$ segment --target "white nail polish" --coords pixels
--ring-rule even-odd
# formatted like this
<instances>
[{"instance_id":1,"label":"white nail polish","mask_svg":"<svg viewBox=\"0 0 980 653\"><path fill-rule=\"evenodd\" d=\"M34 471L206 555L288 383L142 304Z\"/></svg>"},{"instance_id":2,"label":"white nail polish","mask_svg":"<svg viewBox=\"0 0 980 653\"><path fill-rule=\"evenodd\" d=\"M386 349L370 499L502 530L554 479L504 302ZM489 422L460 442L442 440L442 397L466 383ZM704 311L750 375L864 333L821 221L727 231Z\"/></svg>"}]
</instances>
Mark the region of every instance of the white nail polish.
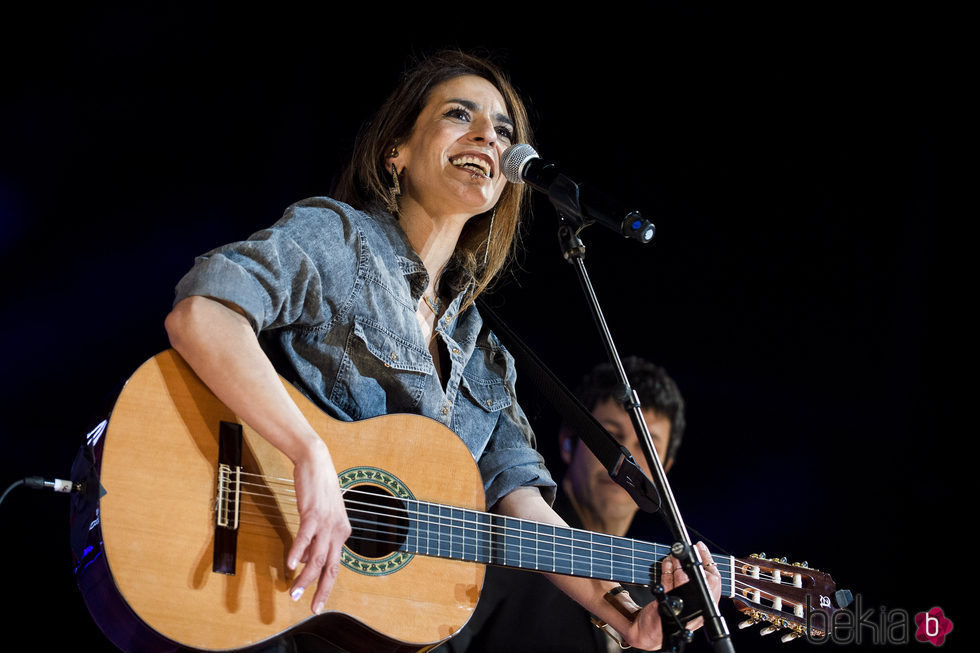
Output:
<instances>
[{"instance_id":1,"label":"white nail polish","mask_svg":"<svg viewBox=\"0 0 980 653\"><path fill-rule=\"evenodd\" d=\"M302 596L304 592L304 588L297 588L292 591L290 595L293 601L299 600Z\"/></svg>"}]
</instances>

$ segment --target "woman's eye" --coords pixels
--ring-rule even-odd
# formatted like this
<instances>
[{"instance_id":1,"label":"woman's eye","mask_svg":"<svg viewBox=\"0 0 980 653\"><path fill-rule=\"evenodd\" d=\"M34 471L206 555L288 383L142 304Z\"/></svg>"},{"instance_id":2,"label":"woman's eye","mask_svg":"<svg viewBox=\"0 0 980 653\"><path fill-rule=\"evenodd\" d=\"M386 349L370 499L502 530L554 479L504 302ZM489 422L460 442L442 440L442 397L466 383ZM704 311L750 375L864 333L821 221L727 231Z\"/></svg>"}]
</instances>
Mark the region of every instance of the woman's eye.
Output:
<instances>
[{"instance_id":1,"label":"woman's eye","mask_svg":"<svg viewBox=\"0 0 980 653\"><path fill-rule=\"evenodd\" d=\"M444 117L462 122L471 122L473 118L469 110L464 107L454 107L445 112ZM514 135L513 129L510 125L502 124L495 127L495 131L500 137L509 141L513 141Z\"/></svg>"}]
</instances>

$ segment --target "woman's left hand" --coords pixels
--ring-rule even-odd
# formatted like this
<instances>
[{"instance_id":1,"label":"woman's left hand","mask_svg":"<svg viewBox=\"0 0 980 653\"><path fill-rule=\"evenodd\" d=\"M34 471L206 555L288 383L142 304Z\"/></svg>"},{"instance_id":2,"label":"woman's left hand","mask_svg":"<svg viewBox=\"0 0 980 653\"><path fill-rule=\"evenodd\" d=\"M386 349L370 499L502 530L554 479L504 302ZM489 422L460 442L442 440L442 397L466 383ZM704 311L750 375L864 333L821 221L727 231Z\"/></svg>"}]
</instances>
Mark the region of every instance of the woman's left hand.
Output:
<instances>
[{"instance_id":1,"label":"woman's left hand","mask_svg":"<svg viewBox=\"0 0 980 653\"><path fill-rule=\"evenodd\" d=\"M658 609L657 602L652 602L637 613L629 632L625 634L627 641L637 648L658 649L663 643L663 626ZM717 605L721 595L721 575L706 546L701 541L695 545L698 551L704 567L709 590L714 604ZM669 555L662 562L661 583L666 593L688 582L689 578L678 560ZM684 625L688 630L695 630L701 627L705 621L700 616Z\"/></svg>"}]
</instances>

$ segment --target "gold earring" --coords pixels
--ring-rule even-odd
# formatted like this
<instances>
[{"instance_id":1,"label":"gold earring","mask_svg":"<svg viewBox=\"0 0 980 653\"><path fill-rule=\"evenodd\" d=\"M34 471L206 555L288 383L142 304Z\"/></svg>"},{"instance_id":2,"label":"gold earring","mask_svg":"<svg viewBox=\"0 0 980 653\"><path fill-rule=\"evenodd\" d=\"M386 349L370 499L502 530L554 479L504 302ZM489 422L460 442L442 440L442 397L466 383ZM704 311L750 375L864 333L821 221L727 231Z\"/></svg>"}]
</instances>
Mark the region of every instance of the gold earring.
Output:
<instances>
[{"instance_id":1,"label":"gold earring","mask_svg":"<svg viewBox=\"0 0 980 653\"><path fill-rule=\"evenodd\" d=\"M393 215L397 215L399 210L399 203L398 199L401 194L398 172L394 163L391 164L392 181L392 185L389 189L388 197L386 199L386 209Z\"/></svg>"},{"instance_id":2,"label":"gold earring","mask_svg":"<svg viewBox=\"0 0 980 653\"><path fill-rule=\"evenodd\" d=\"M485 253L484 258L483 265L486 266L488 261L489 249L492 232L495 216L496 210L496 206L492 211L491 217L490 224L488 228L487 237L485 245Z\"/></svg>"},{"instance_id":3,"label":"gold earring","mask_svg":"<svg viewBox=\"0 0 980 653\"><path fill-rule=\"evenodd\" d=\"M393 146L390 153L389 158L396 158L400 155L397 149L397 146Z\"/></svg>"}]
</instances>

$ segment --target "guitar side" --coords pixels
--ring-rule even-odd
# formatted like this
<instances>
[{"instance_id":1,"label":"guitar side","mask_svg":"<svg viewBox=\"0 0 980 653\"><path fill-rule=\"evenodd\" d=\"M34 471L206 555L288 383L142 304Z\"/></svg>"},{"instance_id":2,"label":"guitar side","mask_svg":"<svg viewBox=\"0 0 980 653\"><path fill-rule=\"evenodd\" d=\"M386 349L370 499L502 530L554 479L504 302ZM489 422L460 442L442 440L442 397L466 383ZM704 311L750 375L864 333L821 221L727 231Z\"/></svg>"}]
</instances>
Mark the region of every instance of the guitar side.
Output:
<instances>
[{"instance_id":1,"label":"guitar side","mask_svg":"<svg viewBox=\"0 0 980 653\"><path fill-rule=\"evenodd\" d=\"M289 460L229 411L200 381L174 350L168 350L149 360L134 373L118 397L105 433L102 453L100 514L104 553L114 586L124 601L151 630L183 646L205 650L225 650L251 646L292 630L309 631L346 644L368 643L370 650L425 650L452 636L465 624L476 605L483 579L484 565L416 556L392 573L363 573L344 565L322 615L311 615L307 598L295 603L287 595L292 578L284 562L299 523L294 501L275 479L285 479L291 486L292 466ZM394 476L417 497L483 510L482 480L470 453L454 433L437 422L412 416L390 415L349 424L328 417L289 384L285 384L295 402L328 445L338 470L370 467ZM215 511L220 423L242 427L242 467L249 474L239 504L242 519L234 536L237 552L233 575L212 570L215 541Z\"/></svg>"}]
</instances>

